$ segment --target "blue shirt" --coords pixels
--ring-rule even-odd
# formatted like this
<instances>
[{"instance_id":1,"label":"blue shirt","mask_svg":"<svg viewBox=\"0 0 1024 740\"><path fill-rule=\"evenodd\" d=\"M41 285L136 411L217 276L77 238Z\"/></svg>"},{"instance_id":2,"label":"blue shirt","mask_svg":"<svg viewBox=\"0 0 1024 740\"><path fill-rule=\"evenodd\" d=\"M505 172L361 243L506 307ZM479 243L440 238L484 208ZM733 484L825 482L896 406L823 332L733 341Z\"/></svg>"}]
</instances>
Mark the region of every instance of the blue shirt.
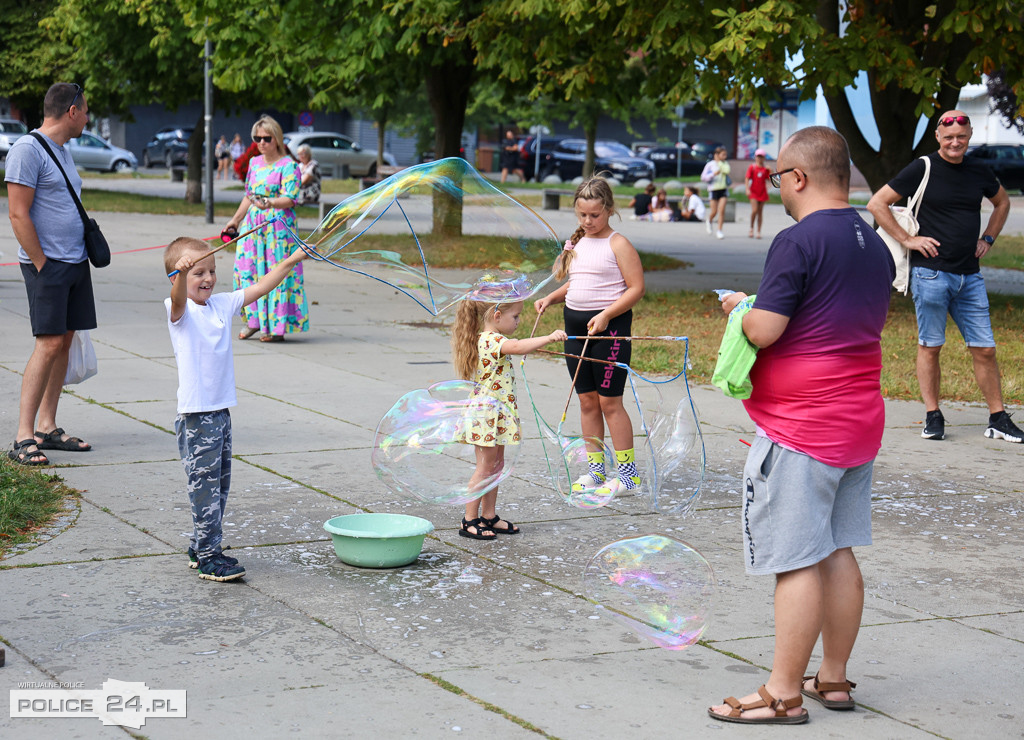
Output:
<instances>
[{"instance_id":1,"label":"blue shirt","mask_svg":"<svg viewBox=\"0 0 1024 740\"><path fill-rule=\"evenodd\" d=\"M71 263L81 263L87 259L84 241L84 228L82 220L63 175L39 142L30 134L19 138L11 147L6 158L5 181L33 188L35 192L29 215L37 233L42 250L47 259ZM82 181L71 156L65 147L59 146L44 134L40 134L47 142L52 152L56 155L76 192L80 196ZM23 248L19 248L19 260L28 265L31 261Z\"/></svg>"}]
</instances>

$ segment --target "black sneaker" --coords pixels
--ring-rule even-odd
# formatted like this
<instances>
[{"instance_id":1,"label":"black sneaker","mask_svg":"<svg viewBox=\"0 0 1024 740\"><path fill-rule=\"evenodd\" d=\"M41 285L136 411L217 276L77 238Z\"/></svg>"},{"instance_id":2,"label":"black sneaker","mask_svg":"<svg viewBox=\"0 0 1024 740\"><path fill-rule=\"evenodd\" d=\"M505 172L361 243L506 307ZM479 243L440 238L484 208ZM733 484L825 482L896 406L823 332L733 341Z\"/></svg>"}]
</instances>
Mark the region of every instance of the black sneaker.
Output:
<instances>
[{"instance_id":1,"label":"black sneaker","mask_svg":"<svg viewBox=\"0 0 1024 740\"><path fill-rule=\"evenodd\" d=\"M197 569L199 566L199 559L195 550L191 547L188 548L189 568L192 569ZM234 558L221 553L221 555L230 565L238 565L238 560Z\"/></svg>"},{"instance_id":2,"label":"black sneaker","mask_svg":"<svg viewBox=\"0 0 1024 740\"><path fill-rule=\"evenodd\" d=\"M921 435L924 439L944 440L944 417L939 409L934 411L928 411L926 415L925 426Z\"/></svg>"},{"instance_id":3,"label":"black sneaker","mask_svg":"<svg viewBox=\"0 0 1024 740\"><path fill-rule=\"evenodd\" d=\"M1013 423L1010 415L1005 410L990 416L989 425L984 434L985 438L1002 439L1008 442L1015 443L1020 443L1024 442L1024 432Z\"/></svg>"},{"instance_id":4,"label":"black sneaker","mask_svg":"<svg viewBox=\"0 0 1024 740\"><path fill-rule=\"evenodd\" d=\"M233 564L229 563L227 557L222 555L218 555L204 561L200 561L198 568L200 578L210 580L221 582L234 580L245 576L245 569L236 562Z\"/></svg>"}]
</instances>

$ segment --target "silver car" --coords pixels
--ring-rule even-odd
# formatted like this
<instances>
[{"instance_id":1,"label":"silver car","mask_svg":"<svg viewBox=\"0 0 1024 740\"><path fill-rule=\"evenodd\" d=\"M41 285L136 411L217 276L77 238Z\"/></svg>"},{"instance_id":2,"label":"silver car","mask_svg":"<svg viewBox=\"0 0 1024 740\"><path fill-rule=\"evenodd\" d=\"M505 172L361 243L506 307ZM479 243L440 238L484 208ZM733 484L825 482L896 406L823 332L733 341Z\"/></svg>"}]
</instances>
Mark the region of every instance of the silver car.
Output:
<instances>
[{"instance_id":1,"label":"silver car","mask_svg":"<svg viewBox=\"0 0 1024 740\"><path fill-rule=\"evenodd\" d=\"M354 177L376 176L377 150L365 149L348 137L334 132L314 131L316 132L289 132L284 135L284 141L290 152L297 157L298 146L305 144L311 148L313 158L319 163L321 172L324 176L342 177L347 164L348 175ZM393 166L398 164L391 153L385 152L382 158L385 164Z\"/></svg>"},{"instance_id":2,"label":"silver car","mask_svg":"<svg viewBox=\"0 0 1024 740\"><path fill-rule=\"evenodd\" d=\"M10 148L17 139L28 133L28 127L22 122L14 119L0 118L0 158L6 157Z\"/></svg>"},{"instance_id":3,"label":"silver car","mask_svg":"<svg viewBox=\"0 0 1024 740\"><path fill-rule=\"evenodd\" d=\"M95 170L117 172L133 171L137 169L138 163L134 154L127 150L110 144L101 138L88 132L83 132L80 137L68 140L68 148L77 167L88 170Z\"/></svg>"}]
</instances>

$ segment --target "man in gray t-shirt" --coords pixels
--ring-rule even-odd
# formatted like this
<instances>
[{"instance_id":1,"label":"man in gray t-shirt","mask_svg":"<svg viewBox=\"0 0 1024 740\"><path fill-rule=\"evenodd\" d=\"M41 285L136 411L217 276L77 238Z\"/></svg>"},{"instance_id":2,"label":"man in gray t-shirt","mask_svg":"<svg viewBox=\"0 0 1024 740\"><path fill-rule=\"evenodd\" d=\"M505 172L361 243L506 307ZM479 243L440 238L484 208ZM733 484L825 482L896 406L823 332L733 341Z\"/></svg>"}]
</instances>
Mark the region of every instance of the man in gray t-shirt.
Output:
<instances>
[{"instance_id":1,"label":"man in gray t-shirt","mask_svg":"<svg viewBox=\"0 0 1024 740\"><path fill-rule=\"evenodd\" d=\"M45 465L50 463L43 450L88 451L92 446L58 428L55 416L67 368L69 349L75 332L97 327L90 272L85 249L83 223L61 168L79 194L82 181L64 144L80 135L89 121L88 107L83 90L78 84L56 83L47 91L43 105L44 122L36 131L60 163L59 168L36 136L24 135L11 147L6 160L5 180L8 187L9 216L14 234L20 245L19 256L28 298L29 311L35 346L24 371L20 399L18 429L8 458L24 465Z\"/></svg>"}]
</instances>

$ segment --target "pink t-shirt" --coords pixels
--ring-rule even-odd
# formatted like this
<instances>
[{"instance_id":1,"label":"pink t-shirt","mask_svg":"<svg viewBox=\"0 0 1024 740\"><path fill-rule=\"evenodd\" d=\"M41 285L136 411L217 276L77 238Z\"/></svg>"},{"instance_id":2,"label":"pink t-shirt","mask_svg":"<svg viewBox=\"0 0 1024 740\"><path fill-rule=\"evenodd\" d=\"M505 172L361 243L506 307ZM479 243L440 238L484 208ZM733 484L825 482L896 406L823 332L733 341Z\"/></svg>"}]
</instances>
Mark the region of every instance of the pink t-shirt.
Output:
<instances>
[{"instance_id":1,"label":"pink t-shirt","mask_svg":"<svg viewBox=\"0 0 1024 740\"><path fill-rule=\"evenodd\" d=\"M569 274L569 285L566 295L565 304L569 309L581 311L599 311L608 307L624 293L627 287L610 244L615 232L604 238L583 237L574 247L575 255L570 265Z\"/></svg>"}]
</instances>

